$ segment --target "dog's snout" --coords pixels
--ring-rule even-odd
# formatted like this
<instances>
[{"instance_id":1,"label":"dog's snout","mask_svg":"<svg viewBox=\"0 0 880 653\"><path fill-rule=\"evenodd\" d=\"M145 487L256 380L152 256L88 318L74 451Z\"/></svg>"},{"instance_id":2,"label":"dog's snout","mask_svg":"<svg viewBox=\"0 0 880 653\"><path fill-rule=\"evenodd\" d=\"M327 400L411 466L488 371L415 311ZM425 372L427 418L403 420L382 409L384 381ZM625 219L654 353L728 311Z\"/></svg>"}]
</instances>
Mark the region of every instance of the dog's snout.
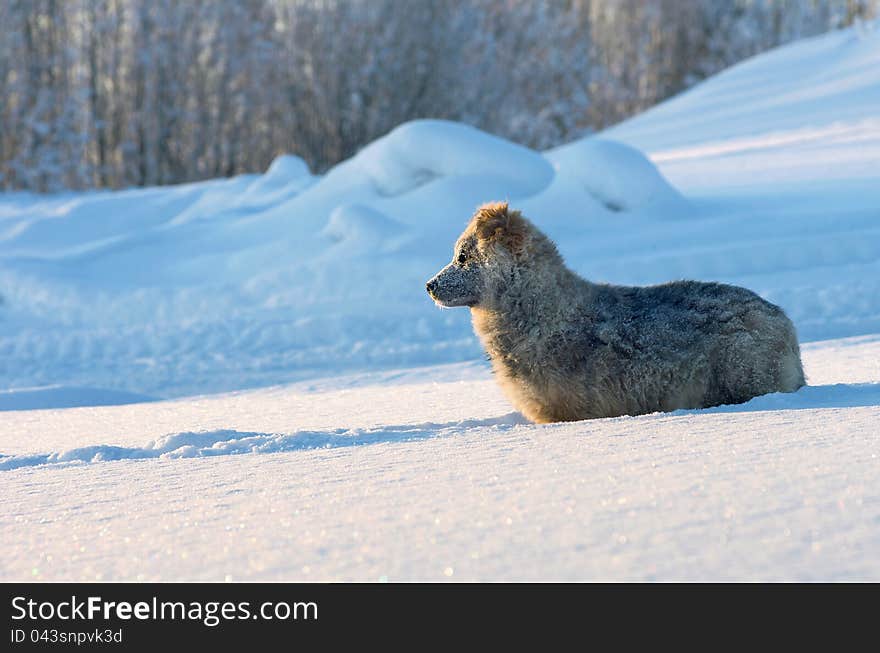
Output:
<instances>
[{"instance_id":1,"label":"dog's snout","mask_svg":"<svg viewBox=\"0 0 880 653\"><path fill-rule=\"evenodd\" d=\"M426 284L426 289L428 293L432 293L436 290L437 286L437 283L435 279L430 279Z\"/></svg>"}]
</instances>

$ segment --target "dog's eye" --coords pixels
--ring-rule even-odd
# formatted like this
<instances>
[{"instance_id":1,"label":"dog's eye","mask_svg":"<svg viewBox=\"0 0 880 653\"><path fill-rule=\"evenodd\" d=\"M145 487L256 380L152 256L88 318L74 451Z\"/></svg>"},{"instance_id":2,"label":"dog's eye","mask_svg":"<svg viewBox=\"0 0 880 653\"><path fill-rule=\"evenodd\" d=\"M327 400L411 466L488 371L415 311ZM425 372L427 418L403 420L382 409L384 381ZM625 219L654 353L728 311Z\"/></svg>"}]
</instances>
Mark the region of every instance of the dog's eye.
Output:
<instances>
[{"instance_id":1,"label":"dog's eye","mask_svg":"<svg viewBox=\"0 0 880 653\"><path fill-rule=\"evenodd\" d=\"M457 264L462 265L463 265L467 262L468 258L466 252L462 251L460 251L457 258Z\"/></svg>"}]
</instances>

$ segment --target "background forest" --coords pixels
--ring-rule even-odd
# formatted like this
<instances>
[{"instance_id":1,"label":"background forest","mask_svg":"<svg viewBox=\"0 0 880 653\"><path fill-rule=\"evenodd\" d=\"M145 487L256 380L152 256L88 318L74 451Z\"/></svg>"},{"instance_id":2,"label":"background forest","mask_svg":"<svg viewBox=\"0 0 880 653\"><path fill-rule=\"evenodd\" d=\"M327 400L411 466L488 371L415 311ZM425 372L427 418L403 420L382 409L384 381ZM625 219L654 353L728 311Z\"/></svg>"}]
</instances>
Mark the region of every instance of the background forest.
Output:
<instances>
[{"instance_id":1,"label":"background forest","mask_svg":"<svg viewBox=\"0 0 880 653\"><path fill-rule=\"evenodd\" d=\"M276 155L289 151L302 157L320 173L404 121L426 116L461 121L534 148L546 148L577 138L639 112L746 57L788 41L841 27L877 15L879 0L478 0L0 0L0 188L41 191L168 184L264 170Z\"/></svg>"}]
</instances>

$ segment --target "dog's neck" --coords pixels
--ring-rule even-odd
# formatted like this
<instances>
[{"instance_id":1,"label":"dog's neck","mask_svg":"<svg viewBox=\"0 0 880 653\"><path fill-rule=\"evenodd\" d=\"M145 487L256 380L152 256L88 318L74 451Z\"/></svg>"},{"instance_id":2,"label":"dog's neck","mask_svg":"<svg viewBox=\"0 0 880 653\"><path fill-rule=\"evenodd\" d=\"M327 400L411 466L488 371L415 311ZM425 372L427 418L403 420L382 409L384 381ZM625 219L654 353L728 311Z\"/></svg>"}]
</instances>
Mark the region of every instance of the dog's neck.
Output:
<instances>
[{"instance_id":1,"label":"dog's neck","mask_svg":"<svg viewBox=\"0 0 880 653\"><path fill-rule=\"evenodd\" d=\"M542 272L542 274L525 275L509 286L497 301L487 305L476 306L471 309L474 327L493 363L519 375L539 368L546 359L547 349L570 329L575 318L588 315L596 292L595 286L579 277L563 265Z\"/></svg>"}]
</instances>

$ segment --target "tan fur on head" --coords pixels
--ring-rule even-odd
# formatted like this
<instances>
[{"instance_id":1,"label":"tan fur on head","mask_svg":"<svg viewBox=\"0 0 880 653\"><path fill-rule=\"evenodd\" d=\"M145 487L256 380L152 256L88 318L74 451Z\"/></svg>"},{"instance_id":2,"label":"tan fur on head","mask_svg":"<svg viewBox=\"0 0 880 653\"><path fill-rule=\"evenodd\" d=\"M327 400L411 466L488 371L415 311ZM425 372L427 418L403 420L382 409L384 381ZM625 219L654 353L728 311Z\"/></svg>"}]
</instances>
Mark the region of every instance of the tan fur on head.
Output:
<instances>
[{"instance_id":1,"label":"tan fur on head","mask_svg":"<svg viewBox=\"0 0 880 653\"><path fill-rule=\"evenodd\" d=\"M475 234L478 240L478 245L486 245L494 243L500 243L513 253L521 250L526 236L528 227L520 212L510 210L507 202L493 202L485 204L478 208L469 225L467 230Z\"/></svg>"}]
</instances>

